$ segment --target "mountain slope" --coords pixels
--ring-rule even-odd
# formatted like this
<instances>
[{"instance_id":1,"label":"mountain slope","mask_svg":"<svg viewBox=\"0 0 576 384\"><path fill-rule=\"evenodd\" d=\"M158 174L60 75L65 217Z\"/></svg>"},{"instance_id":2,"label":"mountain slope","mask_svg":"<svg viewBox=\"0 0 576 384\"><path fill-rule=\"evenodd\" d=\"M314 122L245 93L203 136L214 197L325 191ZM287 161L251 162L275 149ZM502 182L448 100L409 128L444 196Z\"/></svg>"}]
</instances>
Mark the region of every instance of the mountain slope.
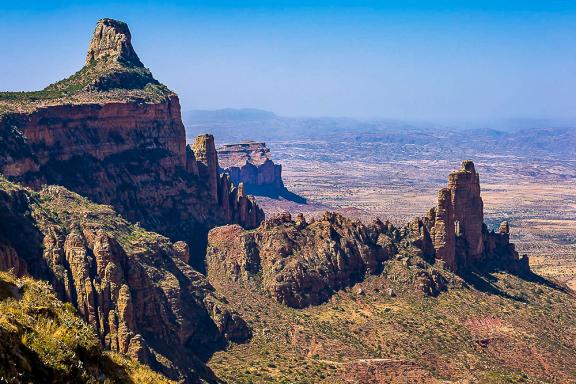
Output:
<instances>
[{"instance_id":1,"label":"mountain slope","mask_svg":"<svg viewBox=\"0 0 576 384\"><path fill-rule=\"evenodd\" d=\"M8 273L0 272L0 381L11 383L27 383L31 382L58 383L66 382L85 383L103 382L114 383L173 383L150 369L116 353L102 351L98 340L90 327L77 316L73 307L57 300L51 288L46 283L27 278L19 279Z\"/></svg>"},{"instance_id":2,"label":"mountain slope","mask_svg":"<svg viewBox=\"0 0 576 384\"><path fill-rule=\"evenodd\" d=\"M6 270L12 270L19 275L27 274L50 283L60 299L72 303L78 310L80 316L91 326L105 348L128 355L175 379L214 382L219 381L203 363L215 350L225 347L229 342L245 340L250 337L250 330L242 319L227 304L226 299L219 295L203 276L188 265L190 255L187 245L182 242L172 243L165 237L145 230L126 221L110 207L96 204L62 187L50 186L35 192L1 178L0 183L0 268Z\"/></svg>"},{"instance_id":3,"label":"mountain slope","mask_svg":"<svg viewBox=\"0 0 576 384\"><path fill-rule=\"evenodd\" d=\"M299 310L291 309L266 296L233 282L216 278L210 279L216 288L230 298L230 302L253 329L254 336L249 343L231 346L228 350L215 353L208 364L220 378L234 383L433 383L550 383L567 384L576 382L576 373L573 368L576 361L576 299L573 294L538 280L531 281L506 273L496 272L480 276L476 281L478 289L462 280L437 297L425 295L415 287L417 267L411 266L416 260L397 257L389 261L384 273L370 277L348 289L336 292L328 303ZM398 379L393 365L405 367L405 379ZM370 375L361 369L366 363L375 365ZM379 359L391 359L391 366L379 365Z\"/></svg>"},{"instance_id":4,"label":"mountain slope","mask_svg":"<svg viewBox=\"0 0 576 384\"><path fill-rule=\"evenodd\" d=\"M208 228L223 224L236 223L249 227L257 226L264 216L254 199L244 194L243 190L232 184L227 176L219 176L217 155L212 135L201 135L193 146L187 146L184 127L181 120L178 96L159 83L143 65L131 46L131 35L125 23L109 19L103 19L98 22L88 51L85 65L78 73L41 91L46 97L28 93L0 93L0 105L5 109L0 115L0 171L12 180L36 189L45 184L61 185L98 203L109 204L130 221L140 223L144 228L161 233L173 239L186 241L193 251L195 265L200 268L201 260L195 260L203 249Z\"/></svg>"}]
</instances>

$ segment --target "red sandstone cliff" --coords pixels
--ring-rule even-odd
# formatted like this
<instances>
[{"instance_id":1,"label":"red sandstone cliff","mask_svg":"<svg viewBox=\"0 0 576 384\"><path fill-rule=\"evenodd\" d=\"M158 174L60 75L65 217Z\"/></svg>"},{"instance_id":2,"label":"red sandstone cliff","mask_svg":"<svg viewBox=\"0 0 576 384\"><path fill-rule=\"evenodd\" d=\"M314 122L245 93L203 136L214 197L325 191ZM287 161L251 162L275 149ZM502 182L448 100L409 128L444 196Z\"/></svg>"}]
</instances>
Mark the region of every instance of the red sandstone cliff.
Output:
<instances>
[{"instance_id":1,"label":"red sandstone cliff","mask_svg":"<svg viewBox=\"0 0 576 384\"><path fill-rule=\"evenodd\" d=\"M208 228L233 222L248 227L256 227L263 218L263 213L254 200L244 194L242 188L233 188L231 183L217 174L217 156L213 140L200 137L192 151L186 148L184 127L181 120L178 96L156 81L142 64L131 46L131 38L127 24L104 18L98 24L88 51L85 67L72 77L52 85L40 93L26 96L22 100L9 97L0 100L0 106L7 110L0 115L0 136L4 139L0 145L0 171L11 179L37 189L43 184L62 185L96 202L111 205L129 220L178 240L184 240L191 243L196 260Z\"/></svg>"},{"instance_id":2,"label":"red sandstone cliff","mask_svg":"<svg viewBox=\"0 0 576 384\"><path fill-rule=\"evenodd\" d=\"M109 18L98 22L83 69L37 93L0 93L0 172L11 179L34 189L38 194L0 179L0 268L20 274L26 273L51 282L61 299L74 303L80 314L94 329L105 348L131 355L172 377L194 382L201 380L218 382L203 362L215 350L223 347L230 341L246 339L251 334L243 320L226 306L203 276L187 264L202 267L204 242L209 228L226 223L236 223L250 228L258 226L265 216L252 197L245 195L242 187L233 187L228 177L218 175L218 161L213 138L208 135L200 136L193 147L187 147L178 96L156 81L142 64L131 45L131 37L127 25ZM90 203L67 189L115 209ZM142 228L159 232L171 239L147 231ZM46 188L44 184L65 186Z\"/></svg>"}]
</instances>

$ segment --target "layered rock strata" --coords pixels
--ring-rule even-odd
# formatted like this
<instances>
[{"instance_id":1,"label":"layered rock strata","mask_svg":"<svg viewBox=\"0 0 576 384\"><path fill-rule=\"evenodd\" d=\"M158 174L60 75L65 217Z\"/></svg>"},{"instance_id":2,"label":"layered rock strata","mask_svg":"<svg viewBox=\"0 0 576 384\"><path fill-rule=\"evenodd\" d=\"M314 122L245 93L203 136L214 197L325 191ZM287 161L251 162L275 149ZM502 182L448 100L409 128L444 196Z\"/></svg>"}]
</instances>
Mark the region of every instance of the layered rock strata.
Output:
<instances>
[{"instance_id":1,"label":"layered rock strata","mask_svg":"<svg viewBox=\"0 0 576 384\"><path fill-rule=\"evenodd\" d=\"M243 183L248 192L258 195L278 196L288 194L282 179L282 165L273 163L270 152L264 143L249 141L238 144L230 144L224 145L218 148L218 155L222 172L228 174L233 184L236 185Z\"/></svg>"}]
</instances>

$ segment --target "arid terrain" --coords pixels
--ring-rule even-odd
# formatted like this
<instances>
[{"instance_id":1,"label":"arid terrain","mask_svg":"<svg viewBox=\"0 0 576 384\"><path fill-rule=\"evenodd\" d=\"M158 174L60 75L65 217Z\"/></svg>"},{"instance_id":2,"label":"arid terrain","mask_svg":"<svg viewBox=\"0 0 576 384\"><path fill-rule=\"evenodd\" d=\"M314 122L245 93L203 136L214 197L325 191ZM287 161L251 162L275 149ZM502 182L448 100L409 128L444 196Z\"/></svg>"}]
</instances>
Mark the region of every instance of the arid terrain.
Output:
<instances>
[{"instance_id":1,"label":"arid terrain","mask_svg":"<svg viewBox=\"0 0 576 384\"><path fill-rule=\"evenodd\" d=\"M564 283L574 284L574 241L576 136L570 126L549 122L525 122L517 126L475 128L334 118L286 119L265 111L230 110L181 114L179 96L153 77L135 52L127 23L107 18L98 20L81 70L37 92L0 92L0 383L143 383L218 384L232 383L517 384L576 384L576 293Z\"/></svg>"},{"instance_id":2,"label":"arid terrain","mask_svg":"<svg viewBox=\"0 0 576 384\"><path fill-rule=\"evenodd\" d=\"M501 220L508 220L512 227L511 238L517 244L518 252L529 254L532 267L541 274L555 277L576 288L576 139L576 130L569 127L555 127L549 122L518 122L507 128L461 130L424 124L412 125L395 122L365 122L348 119L284 119L262 111L223 111L188 114L186 123L189 137L206 130L215 133L219 144L236 142L247 139L266 140L275 162L282 165L284 183L289 190L307 199L307 204L297 204L286 200L258 197L258 201L267 213L286 211L315 215L328 209L363 219L378 217L402 224L417 215L423 215L433 204L436 192L444 182L445 175L463 159L473 159L481 177L487 224L494 229Z\"/></svg>"}]
</instances>

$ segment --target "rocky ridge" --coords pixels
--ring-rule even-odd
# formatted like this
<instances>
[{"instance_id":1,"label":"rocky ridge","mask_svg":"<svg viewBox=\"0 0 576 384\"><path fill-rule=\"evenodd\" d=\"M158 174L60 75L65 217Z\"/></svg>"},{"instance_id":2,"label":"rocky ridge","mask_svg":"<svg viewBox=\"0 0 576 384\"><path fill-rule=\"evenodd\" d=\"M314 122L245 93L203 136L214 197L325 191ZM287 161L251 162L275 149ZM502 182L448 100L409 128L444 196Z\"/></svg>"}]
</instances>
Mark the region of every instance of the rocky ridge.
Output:
<instances>
[{"instance_id":1,"label":"rocky ridge","mask_svg":"<svg viewBox=\"0 0 576 384\"><path fill-rule=\"evenodd\" d=\"M209 277L225 278L254 288L288 306L300 308L325 302L337 291L349 287L371 275L385 273L387 260L404 257L417 271L412 284L427 295L437 295L448 288L451 278L432 267L436 260L441 260L448 269L461 273L477 268L496 267L519 273L529 273L527 256L521 259L510 242L507 223L497 233L488 231L483 221L483 206L480 194L479 178L471 161L464 161L462 170L449 174L449 187L439 192L438 207L431 209L427 217L419 218L401 228L396 228L389 222L376 221L368 225L348 219L338 214L328 213L308 224L301 214L294 221L288 213L266 221L255 231L246 231L238 226L227 226L214 229L209 233L207 260Z\"/></svg>"}]
</instances>

